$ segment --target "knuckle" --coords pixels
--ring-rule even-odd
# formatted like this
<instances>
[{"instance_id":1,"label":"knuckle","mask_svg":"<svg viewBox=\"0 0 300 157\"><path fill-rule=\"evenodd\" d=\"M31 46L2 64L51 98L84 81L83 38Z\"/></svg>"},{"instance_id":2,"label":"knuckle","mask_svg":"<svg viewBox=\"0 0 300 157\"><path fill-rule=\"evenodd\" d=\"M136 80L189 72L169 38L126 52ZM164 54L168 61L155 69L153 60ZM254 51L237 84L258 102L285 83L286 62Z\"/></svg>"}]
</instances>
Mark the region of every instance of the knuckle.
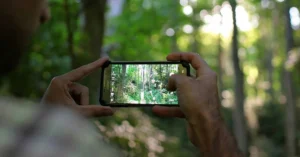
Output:
<instances>
[{"instance_id":1,"label":"knuckle","mask_svg":"<svg viewBox=\"0 0 300 157\"><path fill-rule=\"evenodd\" d=\"M195 52L192 52L192 56L193 55L196 57L200 57L200 54Z\"/></svg>"},{"instance_id":2,"label":"knuckle","mask_svg":"<svg viewBox=\"0 0 300 157\"><path fill-rule=\"evenodd\" d=\"M54 77L51 81L52 86L53 85L57 85L61 83L62 81L61 77L59 76Z\"/></svg>"},{"instance_id":3,"label":"knuckle","mask_svg":"<svg viewBox=\"0 0 300 157\"><path fill-rule=\"evenodd\" d=\"M195 52L192 52L190 53L194 58L199 57L201 58L200 54Z\"/></svg>"}]
</instances>

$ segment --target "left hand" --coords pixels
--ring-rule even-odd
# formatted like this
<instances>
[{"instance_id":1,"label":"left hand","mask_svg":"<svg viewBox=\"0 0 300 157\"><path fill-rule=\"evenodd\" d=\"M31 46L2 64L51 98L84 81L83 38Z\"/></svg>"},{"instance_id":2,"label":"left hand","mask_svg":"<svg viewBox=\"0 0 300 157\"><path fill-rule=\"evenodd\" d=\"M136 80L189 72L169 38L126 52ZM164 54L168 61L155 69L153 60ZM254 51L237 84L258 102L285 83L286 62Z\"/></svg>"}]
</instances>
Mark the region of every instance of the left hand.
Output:
<instances>
[{"instance_id":1,"label":"left hand","mask_svg":"<svg viewBox=\"0 0 300 157\"><path fill-rule=\"evenodd\" d=\"M102 67L102 66L109 58L103 58L96 61L78 68L70 72L60 76L53 78L47 90L42 99L42 104L55 105L62 105L67 107L80 113L85 116L90 117L94 117L109 116L113 115L113 110L109 107L105 107L97 105L89 105L89 91L88 87L82 85L76 82L98 69Z\"/></svg>"},{"instance_id":2,"label":"left hand","mask_svg":"<svg viewBox=\"0 0 300 157\"><path fill-rule=\"evenodd\" d=\"M218 92L217 82L217 78L216 74L198 54L194 53L171 53L167 58L168 61L178 61L183 60L189 62L196 71L196 78L175 74L170 77L168 83L168 90L173 91L177 91L179 107L169 107L157 106L153 107L153 111L156 115L164 117L172 117L185 118L188 123L187 131L190 139L193 144L198 147L205 151L207 146L206 142L211 141L209 132L213 132L214 128L219 128L216 126L223 124L220 112L220 106Z\"/></svg>"}]
</instances>

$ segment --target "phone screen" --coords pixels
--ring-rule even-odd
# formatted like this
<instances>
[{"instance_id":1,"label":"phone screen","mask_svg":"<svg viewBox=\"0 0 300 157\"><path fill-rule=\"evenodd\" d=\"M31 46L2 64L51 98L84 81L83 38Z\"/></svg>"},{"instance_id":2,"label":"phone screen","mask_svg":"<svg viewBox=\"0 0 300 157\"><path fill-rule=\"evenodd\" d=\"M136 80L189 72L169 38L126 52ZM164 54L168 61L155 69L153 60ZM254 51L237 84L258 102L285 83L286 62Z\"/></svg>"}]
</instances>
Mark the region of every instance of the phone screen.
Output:
<instances>
[{"instance_id":1,"label":"phone screen","mask_svg":"<svg viewBox=\"0 0 300 157\"><path fill-rule=\"evenodd\" d=\"M178 101L176 92L171 92L167 90L168 80L171 75L175 74L179 74L188 75L188 69L181 62L177 62L145 63L115 63L111 62L103 71L102 94L102 102L104 101L106 105L110 105L111 106L115 105L122 106L122 104L127 106L160 105L178 105Z\"/></svg>"}]
</instances>

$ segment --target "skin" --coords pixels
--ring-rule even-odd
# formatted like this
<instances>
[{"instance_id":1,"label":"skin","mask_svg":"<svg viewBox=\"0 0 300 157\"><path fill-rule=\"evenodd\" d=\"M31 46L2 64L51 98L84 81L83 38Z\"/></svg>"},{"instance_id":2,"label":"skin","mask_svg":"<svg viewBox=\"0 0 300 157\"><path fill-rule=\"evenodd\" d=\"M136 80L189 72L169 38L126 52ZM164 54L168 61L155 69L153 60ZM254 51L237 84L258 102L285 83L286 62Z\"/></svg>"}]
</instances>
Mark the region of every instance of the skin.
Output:
<instances>
[{"instance_id":1,"label":"skin","mask_svg":"<svg viewBox=\"0 0 300 157\"><path fill-rule=\"evenodd\" d=\"M46 0L6 0L4 1L0 1L0 11L1 9L0 18L0 31L1 35L0 42L1 57L0 59L1 63L0 70L1 74L5 74L11 71L15 68L19 61L23 52L25 52L27 46L30 42L31 35L38 29L39 25L45 22L50 18L50 14Z\"/></svg>"},{"instance_id":2,"label":"skin","mask_svg":"<svg viewBox=\"0 0 300 157\"><path fill-rule=\"evenodd\" d=\"M22 55L26 50L32 36L41 25L50 19L50 13L47 0L1 0L0 3L0 24L0 50L1 54L0 61L1 64L0 69L0 74L7 74L13 70L17 65ZM92 72L100 68L106 59L104 58L79 68L61 76L55 77L51 82L42 100L42 103L47 104L64 105L83 114L84 116L91 117L97 116L98 117L112 115L113 111L111 108L98 106L89 106L89 97L88 88L83 85L75 83Z\"/></svg>"},{"instance_id":3,"label":"skin","mask_svg":"<svg viewBox=\"0 0 300 157\"><path fill-rule=\"evenodd\" d=\"M177 90L180 108L172 108L155 106L152 111L159 116L164 117L174 117L185 118L187 122L187 130L191 142L203 152L203 157L238 157L242 156L238 149L235 141L226 127L220 113L220 102L218 94L217 79L216 75L199 55L192 53L172 53L166 59L170 61L175 61L184 60L190 63L197 72L196 78L179 75L175 75L171 76L168 82L168 89L172 91ZM0 3L0 50L1 54L0 61L1 65L0 70L1 75L9 73L16 67L23 52L26 52L26 46L29 42L32 35L40 25L49 20L50 16L48 5L46 0L2 0ZM87 87L78 83L77 82L88 75L101 67L108 58L103 58L91 63L83 66L68 73L53 78L42 100L42 104L53 105L63 105L88 117L95 117L108 116L113 114L112 108L92 105L89 104L89 91Z\"/></svg>"},{"instance_id":4,"label":"skin","mask_svg":"<svg viewBox=\"0 0 300 157\"><path fill-rule=\"evenodd\" d=\"M68 107L78 112L87 117L93 117L110 116L114 114L113 110L109 107L104 107L97 105L89 105L89 88L76 82L98 69L109 59L107 58L103 58L91 63L83 66L70 72L60 76L53 78L46 92L43 97L42 102L43 104L54 105L63 105Z\"/></svg>"},{"instance_id":5,"label":"skin","mask_svg":"<svg viewBox=\"0 0 300 157\"><path fill-rule=\"evenodd\" d=\"M180 108L172 108L157 106L153 107L153 112L162 117L170 117L185 118L187 122L187 130L190 141L202 152L204 157L239 157L243 156L239 151L235 140L228 130L221 115L220 110L221 105L219 99L216 73L210 69L206 62L196 53L171 53L167 58L168 61L178 61L183 60L189 62L196 71L196 76L195 78L182 75L174 75L169 78L168 85L168 89L171 91L177 91Z\"/></svg>"}]
</instances>

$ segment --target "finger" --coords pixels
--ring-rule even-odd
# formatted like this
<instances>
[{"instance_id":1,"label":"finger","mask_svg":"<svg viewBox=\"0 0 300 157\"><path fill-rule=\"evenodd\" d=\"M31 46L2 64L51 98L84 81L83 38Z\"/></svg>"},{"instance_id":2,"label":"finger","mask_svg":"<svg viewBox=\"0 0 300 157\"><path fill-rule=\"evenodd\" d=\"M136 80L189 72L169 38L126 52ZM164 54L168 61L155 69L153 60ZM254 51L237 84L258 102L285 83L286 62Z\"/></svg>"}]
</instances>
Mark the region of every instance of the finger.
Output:
<instances>
[{"instance_id":1,"label":"finger","mask_svg":"<svg viewBox=\"0 0 300 157\"><path fill-rule=\"evenodd\" d=\"M176 79L174 75L170 76L172 77L169 77L168 81L167 90L170 91L176 91L177 87L176 89Z\"/></svg>"},{"instance_id":2,"label":"finger","mask_svg":"<svg viewBox=\"0 0 300 157\"><path fill-rule=\"evenodd\" d=\"M77 95L75 96L79 96L79 100L75 102L79 103L79 105L89 105L89 89L87 87L77 83L72 83L71 87L68 87L71 89L71 93Z\"/></svg>"},{"instance_id":3,"label":"finger","mask_svg":"<svg viewBox=\"0 0 300 157\"><path fill-rule=\"evenodd\" d=\"M81 80L83 77L87 76L91 73L100 68L108 59L108 57L104 57L104 58L99 59L91 63L80 67L72 71L61 76L63 79L74 82L77 81Z\"/></svg>"},{"instance_id":4,"label":"finger","mask_svg":"<svg viewBox=\"0 0 300 157\"><path fill-rule=\"evenodd\" d=\"M169 78L168 83L167 90L172 91L176 91L179 85L185 83L186 81L186 79L187 77L183 75L177 74L175 74L170 77Z\"/></svg>"},{"instance_id":5,"label":"finger","mask_svg":"<svg viewBox=\"0 0 300 157\"><path fill-rule=\"evenodd\" d=\"M157 116L164 117L170 117L185 118L185 116L182 111L181 111L179 107L170 107L158 106L154 106L152 109L153 113L157 115Z\"/></svg>"},{"instance_id":6,"label":"finger","mask_svg":"<svg viewBox=\"0 0 300 157\"><path fill-rule=\"evenodd\" d=\"M86 106L78 106L79 111L85 116L88 117L96 117L111 116L115 113L114 112L110 107L106 107L93 105L90 105Z\"/></svg>"},{"instance_id":7,"label":"finger","mask_svg":"<svg viewBox=\"0 0 300 157\"><path fill-rule=\"evenodd\" d=\"M210 71L210 69L208 65L198 54L194 53L171 53L171 54L167 56L167 60L170 61L179 61L181 60L189 62L196 71L196 75L197 77L202 75L204 73L208 71Z\"/></svg>"}]
</instances>

